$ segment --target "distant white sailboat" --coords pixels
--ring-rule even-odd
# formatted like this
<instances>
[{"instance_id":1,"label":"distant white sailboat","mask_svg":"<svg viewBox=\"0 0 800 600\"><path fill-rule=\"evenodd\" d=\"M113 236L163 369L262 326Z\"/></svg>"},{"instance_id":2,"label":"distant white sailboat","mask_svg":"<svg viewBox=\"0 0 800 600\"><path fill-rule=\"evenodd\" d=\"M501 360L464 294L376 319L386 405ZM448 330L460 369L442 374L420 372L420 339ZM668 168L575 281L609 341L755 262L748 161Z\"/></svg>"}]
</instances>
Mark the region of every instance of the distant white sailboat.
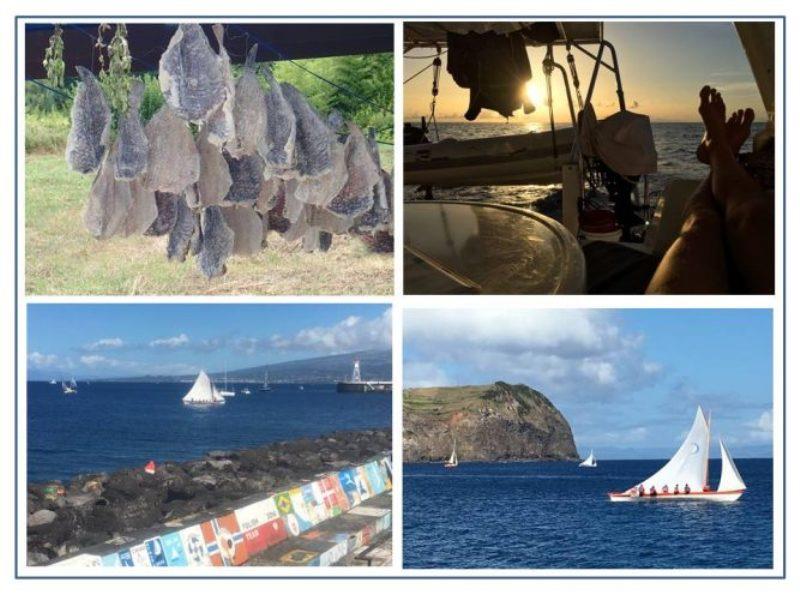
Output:
<instances>
[{"instance_id":1,"label":"distant white sailboat","mask_svg":"<svg viewBox=\"0 0 800 600\"><path fill-rule=\"evenodd\" d=\"M216 388L208 375L204 371L200 371L192 387L189 391L183 398L183 404L202 405L220 405L225 403L225 398Z\"/></svg>"},{"instance_id":2,"label":"distant white sailboat","mask_svg":"<svg viewBox=\"0 0 800 600\"><path fill-rule=\"evenodd\" d=\"M54 379L51 379L49 383L51 384L49 385L56 385L57 383L58 382Z\"/></svg>"},{"instance_id":3,"label":"distant white sailboat","mask_svg":"<svg viewBox=\"0 0 800 600\"><path fill-rule=\"evenodd\" d=\"M720 481L716 490L711 490L708 481L708 470L709 452L711 437L710 422L703 413L702 408L698 407L693 425L682 445L668 462L658 471L647 479L623 492L613 492L608 495L612 502L624 502L648 500L705 500L721 502L732 502L738 500L745 491L746 486L722 440L719 440L722 465Z\"/></svg>"},{"instance_id":4,"label":"distant white sailboat","mask_svg":"<svg viewBox=\"0 0 800 600\"><path fill-rule=\"evenodd\" d=\"M243 387L245 388L242 388L241 393L244 395L249 395L251 394L251 390L247 387Z\"/></svg>"},{"instance_id":5,"label":"distant white sailboat","mask_svg":"<svg viewBox=\"0 0 800 600\"><path fill-rule=\"evenodd\" d=\"M269 383L268 372L266 369L264 375L264 381L260 391L265 392L272 391L272 388Z\"/></svg>"},{"instance_id":6,"label":"distant white sailboat","mask_svg":"<svg viewBox=\"0 0 800 600\"><path fill-rule=\"evenodd\" d=\"M455 437L453 440L453 446L452 451L450 457L444 464L444 468L454 468L458 466L458 460Z\"/></svg>"},{"instance_id":7,"label":"distant white sailboat","mask_svg":"<svg viewBox=\"0 0 800 600\"><path fill-rule=\"evenodd\" d=\"M233 397L237 394L235 391L229 390L228 385L227 371L227 367L225 367L224 374L224 380L223 389L219 393L224 397Z\"/></svg>"},{"instance_id":8,"label":"distant white sailboat","mask_svg":"<svg viewBox=\"0 0 800 600\"><path fill-rule=\"evenodd\" d=\"M74 394L78 394L78 386L76 381L73 377L69 382L62 381L61 385L62 387L62 391L65 395Z\"/></svg>"},{"instance_id":9,"label":"distant white sailboat","mask_svg":"<svg viewBox=\"0 0 800 600\"><path fill-rule=\"evenodd\" d=\"M583 461L578 465L579 467L590 468L597 468L597 461L595 455L593 454L593 450L591 450L589 456Z\"/></svg>"}]
</instances>

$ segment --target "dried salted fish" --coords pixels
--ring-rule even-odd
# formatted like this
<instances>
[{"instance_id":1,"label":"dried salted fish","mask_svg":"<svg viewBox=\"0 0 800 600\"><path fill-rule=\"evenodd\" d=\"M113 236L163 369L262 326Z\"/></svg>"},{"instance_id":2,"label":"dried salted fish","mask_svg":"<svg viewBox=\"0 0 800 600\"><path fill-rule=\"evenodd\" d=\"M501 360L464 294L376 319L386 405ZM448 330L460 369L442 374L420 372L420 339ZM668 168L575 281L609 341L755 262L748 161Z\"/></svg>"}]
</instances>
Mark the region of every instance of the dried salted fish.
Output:
<instances>
[{"instance_id":1,"label":"dried salted fish","mask_svg":"<svg viewBox=\"0 0 800 600\"><path fill-rule=\"evenodd\" d=\"M277 197L285 183L284 181L276 177L274 177L262 182L261 190L258 198L256 202L256 208L260 213L265 214L274 208L277 202Z\"/></svg>"},{"instance_id":2,"label":"dried salted fish","mask_svg":"<svg viewBox=\"0 0 800 600\"><path fill-rule=\"evenodd\" d=\"M200 252L202 245L202 237L201 218L200 213L194 213L194 231L191 237L189 248L189 253L193 256L197 256Z\"/></svg>"},{"instance_id":3,"label":"dried salted fish","mask_svg":"<svg viewBox=\"0 0 800 600\"><path fill-rule=\"evenodd\" d=\"M207 278L222 275L226 272L225 263L232 253L234 244L234 233L226 224L221 208L217 206L211 206L203 209L201 217L201 226L202 238L200 251L198 255L198 264L201 271Z\"/></svg>"},{"instance_id":4,"label":"dried salted fish","mask_svg":"<svg viewBox=\"0 0 800 600\"><path fill-rule=\"evenodd\" d=\"M210 142L210 134L204 130L198 135L197 146L200 162L199 178L197 182L197 193L198 201L201 206L208 206L216 204L222 204L231 188L232 180L228 164L219 148Z\"/></svg>"},{"instance_id":5,"label":"dried salted fish","mask_svg":"<svg viewBox=\"0 0 800 600\"><path fill-rule=\"evenodd\" d=\"M106 239L116 234L123 226L133 201L130 182L116 180L113 173L113 150L105 159L91 187L89 198L84 215L84 222L87 229L92 236L98 239Z\"/></svg>"},{"instance_id":6,"label":"dried salted fish","mask_svg":"<svg viewBox=\"0 0 800 600\"><path fill-rule=\"evenodd\" d=\"M235 99L235 83L232 72L229 56L224 46L224 27L220 24L214 24L212 28L218 44L220 62L225 84L226 99L208 118L205 128L207 132L209 142L220 148L224 146L234 144L235 138L235 128L233 110Z\"/></svg>"},{"instance_id":7,"label":"dried salted fish","mask_svg":"<svg viewBox=\"0 0 800 600\"><path fill-rule=\"evenodd\" d=\"M221 209L226 223L234 233L233 255L254 255L262 249L263 227L261 219L254 209L250 207L235 206Z\"/></svg>"},{"instance_id":8,"label":"dried salted fish","mask_svg":"<svg viewBox=\"0 0 800 600\"><path fill-rule=\"evenodd\" d=\"M281 186L276 194L274 207L267 213L269 229L277 232L281 234L285 234L291 226L291 222L284 216L284 210L286 202L285 186Z\"/></svg>"},{"instance_id":9,"label":"dried salted fish","mask_svg":"<svg viewBox=\"0 0 800 600\"><path fill-rule=\"evenodd\" d=\"M299 178L317 177L331 170L331 141L333 136L329 127L311 106L303 94L289 83L282 83L281 88L284 96L289 103L296 117L296 134L294 167Z\"/></svg>"},{"instance_id":10,"label":"dried salted fish","mask_svg":"<svg viewBox=\"0 0 800 600\"><path fill-rule=\"evenodd\" d=\"M157 215L149 227L144 233L144 235L151 236L160 236L165 235L171 231L176 222L178 209L177 202L183 200L183 196L166 192L161 192L155 191L155 200L157 211Z\"/></svg>"},{"instance_id":11,"label":"dried salted fish","mask_svg":"<svg viewBox=\"0 0 800 600\"><path fill-rule=\"evenodd\" d=\"M331 168L327 173L315 178L287 180L287 194L292 194L297 199L302 202L319 206L327 206L339 193L348 181L348 172L345 157L345 146L333 139L330 144Z\"/></svg>"},{"instance_id":12,"label":"dried salted fish","mask_svg":"<svg viewBox=\"0 0 800 600\"><path fill-rule=\"evenodd\" d=\"M348 123L349 134L345 144L345 156L348 173L348 181L336 197L329 203L327 208L337 214L354 218L370 210L373 204L374 187L379 181L381 177L380 171L373 158L367 141L359 128L354 123Z\"/></svg>"},{"instance_id":13,"label":"dried salted fish","mask_svg":"<svg viewBox=\"0 0 800 600\"><path fill-rule=\"evenodd\" d=\"M205 34L200 26L194 23L184 23L179 25L159 63L159 83L167 103L181 119L198 123L204 122L226 99L226 83L221 59L212 49Z\"/></svg>"},{"instance_id":14,"label":"dried salted fish","mask_svg":"<svg viewBox=\"0 0 800 600\"><path fill-rule=\"evenodd\" d=\"M158 213L154 192L145 188L140 180L133 180L129 182L132 201L125 220L119 232L122 236L139 235L145 233L157 217Z\"/></svg>"},{"instance_id":15,"label":"dried salted fish","mask_svg":"<svg viewBox=\"0 0 800 600\"><path fill-rule=\"evenodd\" d=\"M292 176L297 125L293 109L283 94L281 86L276 80L269 69L264 69L263 73L269 86L265 94L265 98L267 118L266 135L259 143L258 151L266 163L264 175L266 180L274 176L287 178Z\"/></svg>"},{"instance_id":16,"label":"dried salted fish","mask_svg":"<svg viewBox=\"0 0 800 600\"><path fill-rule=\"evenodd\" d=\"M193 211L188 207L184 198L180 197L176 202L176 217L174 225L169 234L167 246L167 256L170 261L184 262L189 249L196 226L196 220Z\"/></svg>"},{"instance_id":17,"label":"dried salted fish","mask_svg":"<svg viewBox=\"0 0 800 600\"><path fill-rule=\"evenodd\" d=\"M235 99L233 111L235 128L235 148L231 153L238 156L251 155L255 154L259 143L266 136L267 112L265 95L257 76L255 61L259 45L254 44L248 53L242 74L236 83L235 92Z\"/></svg>"},{"instance_id":18,"label":"dried salted fish","mask_svg":"<svg viewBox=\"0 0 800 600\"><path fill-rule=\"evenodd\" d=\"M71 113L71 128L68 136L66 150L66 160L71 169L84 174L96 171L100 166L106 153L110 134L111 112L100 85L92 73L83 67L78 66L77 70L81 80L77 87Z\"/></svg>"},{"instance_id":19,"label":"dried salted fish","mask_svg":"<svg viewBox=\"0 0 800 600\"><path fill-rule=\"evenodd\" d=\"M119 121L117 138L115 144L115 152L114 171L116 179L125 180L133 180L145 172L147 166L148 150L148 141L140 117L140 108L144 92L144 85L142 81L136 80L132 85L129 95L129 105L126 114L121 117Z\"/></svg>"},{"instance_id":20,"label":"dried salted fish","mask_svg":"<svg viewBox=\"0 0 800 600\"><path fill-rule=\"evenodd\" d=\"M200 170L200 158L188 125L178 117L168 106L164 104L144 127L148 142L147 170L145 175L144 184L150 190L179 194L198 179Z\"/></svg>"},{"instance_id":21,"label":"dried salted fish","mask_svg":"<svg viewBox=\"0 0 800 600\"><path fill-rule=\"evenodd\" d=\"M227 162L232 183L225 197L226 201L233 203L255 203L259 197L263 181L264 161L259 155L247 155L237 159L226 152L222 154Z\"/></svg>"}]
</instances>

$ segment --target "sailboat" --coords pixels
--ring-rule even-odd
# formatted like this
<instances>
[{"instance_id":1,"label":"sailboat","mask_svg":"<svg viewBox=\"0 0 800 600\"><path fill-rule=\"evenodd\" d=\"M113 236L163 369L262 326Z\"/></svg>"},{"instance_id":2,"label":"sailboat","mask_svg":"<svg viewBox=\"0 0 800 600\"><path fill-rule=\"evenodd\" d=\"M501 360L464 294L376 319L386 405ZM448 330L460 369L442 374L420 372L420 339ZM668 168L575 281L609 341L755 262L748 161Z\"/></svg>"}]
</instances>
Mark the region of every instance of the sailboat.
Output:
<instances>
[{"instance_id":1,"label":"sailboat","mask_svg":"<svg viewBox=\"0 0 800 600\"><path fill-rule=\"evenodd\" d=\"M592 449L589 456L577 466L581 467L592 468L597 468L597 461Z\"/></svg>"},{"instance_id":2,"label":"sailboat","mask_svg":"<svg viewBox=\"0 0 800 600\"><path fill-rule=\"evenodd\" d=\"M443 464L445 468L454 468L458 466L458 461L455 438L453 441L453 447L452 452L449 459Z\"/></svg>"},{"instance_id":3,"label":"sailboat","mask_svg":"<svg viewBox=\"0 0 800 600\"><path fill-rule=\"evenodd\" d=\"M722 466L720 480L716 491L710 488L708 480L709 449L711 440L710 421L699 406L692 427L683 443L670 460L658 471L640 483L623 492L610 492L609 497L612 502L624 502L650 500L705 500L721 502L732 502L738 500L745 491L746 486L722 439L719 439Z\"/></svg>"},{"instance_id":4,"label":"sailboat","mask_svg":"<svg viewBox=\"0 0 800 600\"><path fill-rule=\"evenodd\" d=\"M69 383L62 381L62 391L65 395L72 394L77 394L77 383L73 377Z\"/></svg>"},{"instance_id":5,"label":"sailboat","mask_svg":"<svg viewBox=\"0 0 800 600\"><path fill-rule=\"evenodd\" d=\"M272 391L272 389L269 383L268 376L268 372L266 369L264 375L264 381L260 391L265 392Z\"/></svg>"},{"instance_id":6,"label":"sailboat","mask_svg":"<svg viewBox=\"0 0 800 600\"><path fill-rule=\"evenodd\" d=\"M217 390L210 378L205 372L201 370L189 392L183 398L183 403L189 405L218 405L225 404L225 399L221 392Z\"/></svg>"},{"instance_id":7,"label":"sailboat","mask_svg":"<svg viewBox=\"0 0 800 600\"><path fill-rule=\"evenodd\" d=\"M245 388L242 388L241 393L244 395L249 395L251 394L251 390L247 387L243 387Z\"/></svg>"},{"instance_id":8,"label":"sailboat","mask_svg":"<svg viewBox=\"0 0 800 600\"><path fill-rule=\"evenodd\" d=\"M58 382L54 379L51 379L49 383L51 384L49 385L56 385L57 383Z\"/></svg>"},{"instance_id":9,"label":"sailboat","mask_svg":"<svg viewBox=\"0 0 800 600\"><path fill-rule=\"evenodd\" d=\"M236 395L236 392L228 389L227 368L225 366L224 375L224 380L223 389L219 393L224 397L232 397Z\"/></svg>"}]
</instances>

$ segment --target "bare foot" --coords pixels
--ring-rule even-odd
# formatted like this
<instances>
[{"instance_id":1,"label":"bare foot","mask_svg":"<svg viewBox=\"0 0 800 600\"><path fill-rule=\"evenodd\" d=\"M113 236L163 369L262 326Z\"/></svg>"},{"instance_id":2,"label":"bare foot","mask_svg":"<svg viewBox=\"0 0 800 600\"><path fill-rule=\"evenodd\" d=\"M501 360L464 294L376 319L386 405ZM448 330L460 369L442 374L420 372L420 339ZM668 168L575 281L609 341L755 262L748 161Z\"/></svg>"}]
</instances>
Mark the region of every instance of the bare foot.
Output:
<instances>
[{"instance_id":1,"label":"bare foot","mask_svg":"<svg viewBox=\"0 0 800 600\"><path fill-rule=\"evenodd\" d=\"M750 136L752 123L753 123L755 114L752 108L743 109L732 112L725 125L728 142L734 154L738 154L744 144ZM710 163L707 141L707 135L704 134L703 138L698 146L696 155L699 161L705 164Z\"/></svg>"}]
</instances>

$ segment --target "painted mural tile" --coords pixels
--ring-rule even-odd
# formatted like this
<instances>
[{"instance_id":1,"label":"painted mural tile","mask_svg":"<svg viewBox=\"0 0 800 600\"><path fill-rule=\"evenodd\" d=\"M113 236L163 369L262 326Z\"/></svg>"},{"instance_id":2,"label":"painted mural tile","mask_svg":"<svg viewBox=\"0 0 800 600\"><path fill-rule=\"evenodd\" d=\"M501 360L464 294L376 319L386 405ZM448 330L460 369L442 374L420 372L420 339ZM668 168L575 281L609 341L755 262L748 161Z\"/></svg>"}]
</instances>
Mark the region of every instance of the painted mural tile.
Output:
<instances>
[{"instance_id":1,"label":"painted mural tile","mask_svg":"<svg viewBox=\"0 0 800 600\"><path fill-rule=\"evenodd\" d=\"M302 489L298 487L290 490L290 495L295 516L301 532L306 531L314 525L313 519L306 505Z\"/></svg>"},{"instance_id":2,"label":"painted mural tile","mask_svg":"<svg viewBox=\"0 0 800 600\"><path fill-rule=\"evenodd\" d=\"M384 480L380 473L380 469L377 462L370 462L364 467L367 475L368 481L373 491L374 495L377 495L381 493L385 490L386 485Z\"/></svg>"},{"instance_id":3,"label":"painted mural tile","mask_svg":"<svg viewBox=\"0 0 800 600\"><path fill-rule=\"evenodd\" d=\"M281 516L287 515L293 512L292 500L289 492L282 492L277 494L273 497L276 507L278 511Z\"/></svg>"},{"instance_id":4,"label":"painted mural tile","mask_svg":"<svg viewBox=\"0 0 800 600\"><path fill-rule=\"evenodd\" d=\"M184 544L179 531L174 531L161 536L160 540L167 566L172 567L179 567L189 566L184 548Z\"/></svg>"},{"instance_id":5,"label":"painted mural tile","mask_svg":"<svg viewBox=\"0 0 800 600\"><path fill-rule=\"evenodd\" d=\"M219 542L216 535L214 523L215 519L201 523L200 528L202 532L206 553L210 562L211 566L226 566L224 554L221 551Z\"/></svg>"},{"instance_id":6,"label":"painted mural tile","mask_svg":"<svg viewBox=\"0 0 800 600\"><path fill-rule=\"evenodd\" d=\"M119 552L115 552L104 556L101 559L102 566L107 567L118 567L123 566L120 559Z\"/></svg>"},{"instance_id":7,"label":"painted mural tile","mask_svg":"<svg viewBox=\"0 0 800 600\"><path fill-rule=\"evenodd\" d=\"M61 567L98 567L103 566L102 559L100 556L88 554L79 554L81 555L74 556L59 562L54 566Z\"/></svg>"},{"instance_id":8,"label":"painted mural tile","mask_svg":"<svg viewBox=\"0 0 800 600\"><path fill-rule=\"evenodd\" d=\"M251 529L254 529L277 517L277 511L274 500L271 498L255 502L235 510L235 514L241 530L245 532Z\"/></svg>"},{"instance_id":9,"label":"painted mural tile","mask_svg":"<svg viewBox=\"0 0 800 600\"><path fill-rule=\"evenodd\" d=\"M138 567L147 567L152 566L147 548L144 543L133 546L129 549L132 560L133 566Z\"/></svg>"},{"instance_id":10,"label":"painted mural tile","mask_svg":"<svg viewBox=\"0 0 800 600\"><path fill-rule=\"evenodd\" d=\"M360 497L362 501L366 500L373 496L372 490L369 485L365 470L363 466L360 466L352 470L355 472L353 476L357 483Z\"/></svg>"},{"instance_id":11,"label":"painted mural tile","mask_svg":"<svg viewBox=\"0 0 800 600\"><path fill-rule=\"evenodd\" d=\"M145 541L144 544L147 552L150 565L156 567L167 567L167 562L161 541L159 537L155 537Z\"/></svg>"},{"instance_id":12,"label":"painted mural tile","mask_svg":"<svg viewBox=\"0 0 800 600\"><path fill-rule=\"evenodd\" d=\"M182 543L184 553L186 558L187 566L194 567L212 566L212 562L208 552L207 545L203 531L200 525L194 525L183 529L178 532Z\"/></svg>"},{"instance_id":13,"label":"painted mural tile","mask_svg":"<svg viewBox=\"0 0 800 600\"><path fill-rule=\"evenodd\" d=\"M351 507L360 504L361 500L358 488L358 484L353 476L352 470L348 469L339 472L338 477L342 488L348 499L348 503Z\"/></svg>"},{"instance_id":14,"label":"painted mural tile","mask_svg":"<svg viewBox=\"0 0 800 600\"><path fill-rule=\"evenodd\" d=\"M319 566L333 566L345 557L348 553L348 545L346 540L343 542L337 543L337 544L320 554L319 559Z\"/></svg>"},{"instance_id":15,"label":"painted mural tile","mask_svg":"<svg viewBox=\"0 0 800 600\"><path fill-rule=\"evenodd\" d=\"M279 560L282 564L296 566L313 566L313 563L319 558L319 553L311 551L299 549L295 549L288 552L282 556L281 556Z\"/></svg>"}]
</instances>

